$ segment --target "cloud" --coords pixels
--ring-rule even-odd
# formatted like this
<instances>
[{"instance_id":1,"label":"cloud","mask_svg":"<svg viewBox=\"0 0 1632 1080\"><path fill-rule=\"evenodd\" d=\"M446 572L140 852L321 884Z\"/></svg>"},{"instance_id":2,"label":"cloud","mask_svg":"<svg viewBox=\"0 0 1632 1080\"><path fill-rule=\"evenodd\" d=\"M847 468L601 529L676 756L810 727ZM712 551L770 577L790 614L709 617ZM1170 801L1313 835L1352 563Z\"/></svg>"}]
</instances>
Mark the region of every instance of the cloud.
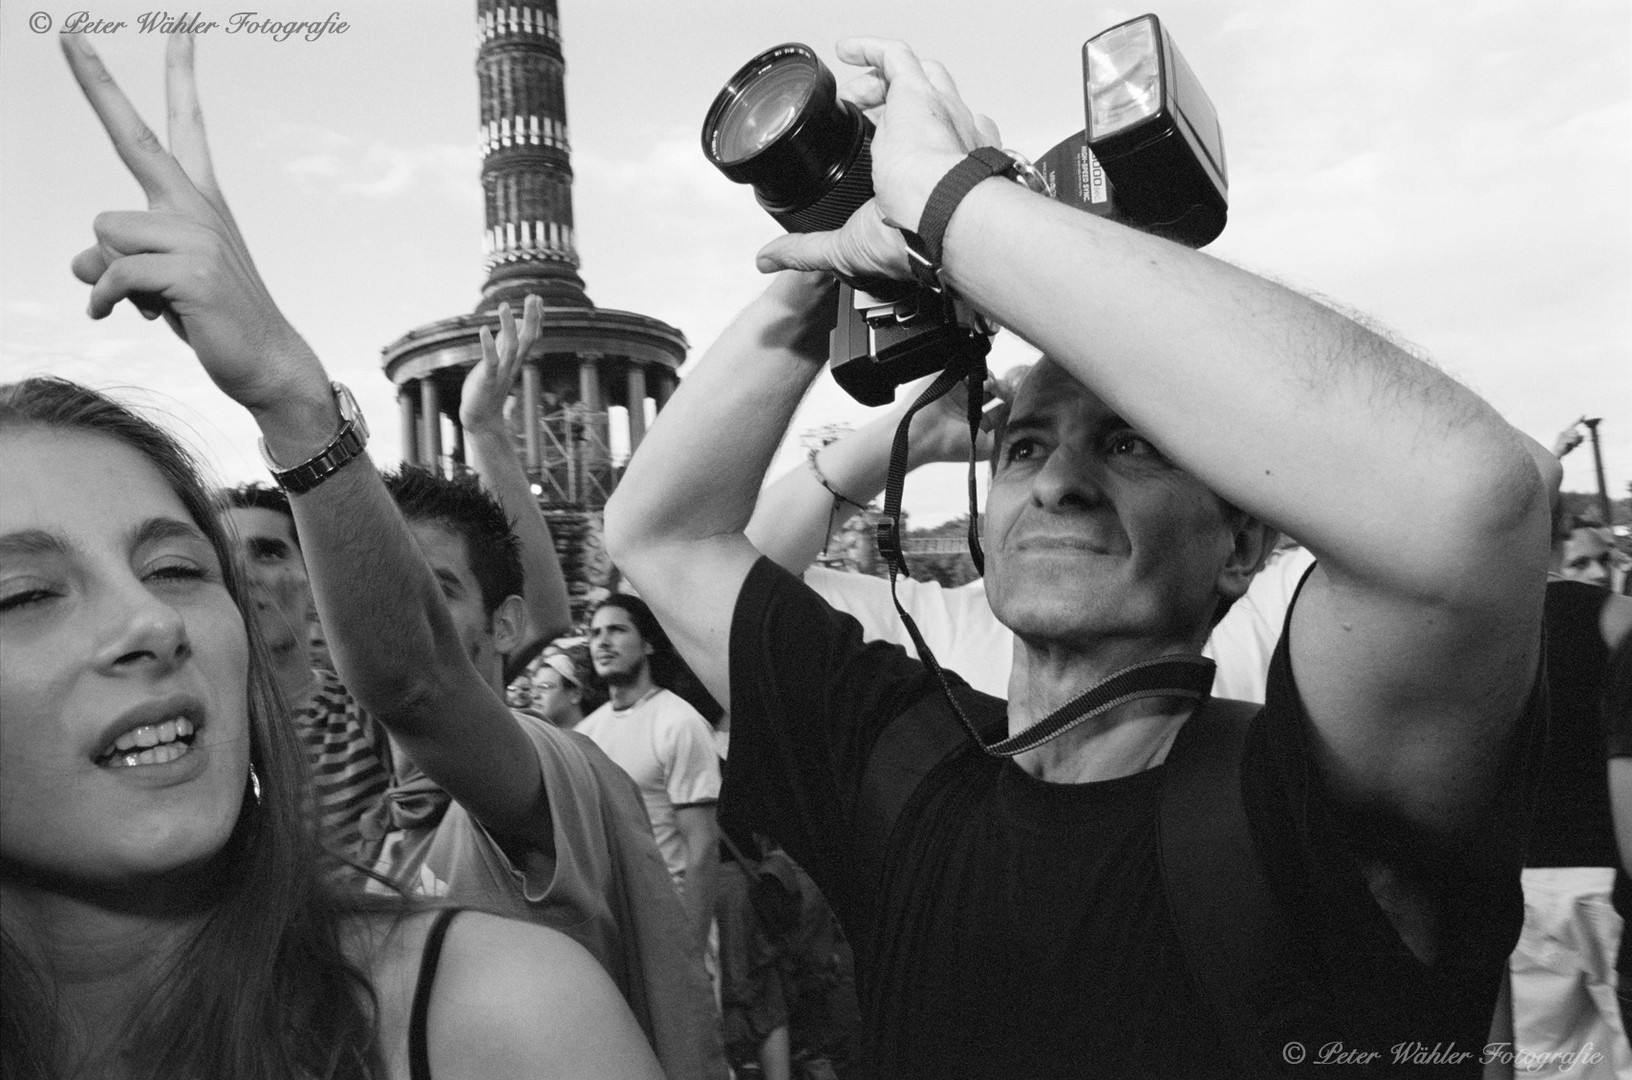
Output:
<instances>
[{"instance_id":1,"label":"cloud","mask_svg":"<svg viewBox=\"0 0 1632 1080\"><path fill-rule=\"evenodd\" d=\"M474 147L442 143L406 147L382 142L364 142L324 128L282 124L270 137L273 153L285 157L295 145L303 149L284 159L281 169L302 191L383 200L422 190L459 205L468 205L480 199L480 187L475 181L479 167Z\"/></svg>"}]
</instances>

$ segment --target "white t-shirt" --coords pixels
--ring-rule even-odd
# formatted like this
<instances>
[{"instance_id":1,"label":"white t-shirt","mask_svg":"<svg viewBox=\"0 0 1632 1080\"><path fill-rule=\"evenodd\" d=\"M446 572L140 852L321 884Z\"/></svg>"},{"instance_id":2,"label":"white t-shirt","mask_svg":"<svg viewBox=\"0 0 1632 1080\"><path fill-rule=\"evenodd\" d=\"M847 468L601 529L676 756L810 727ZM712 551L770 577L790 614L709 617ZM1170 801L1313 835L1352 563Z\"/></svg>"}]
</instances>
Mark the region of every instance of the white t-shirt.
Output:
<instances>
[{"instance_id":1,"label":"white t-shirt","mask_svg":"<svg viewBox=\"0 0 1632 1080\"><path fill-rule=\"evenodd\" d=\"M983 693L1007 699L1013 656L1013 634L992 615L981 579L954 588L903 578L898 581L898 595L940 664ZM1298 584L1315 557L1301 546L1276 553L1214 630L1203 652L1218 664L1212 693L1217 697L1263 703L1268 666ZM916 651L891 601L888 580L812 566L803 579L835 608L856 618L862 624L864 639L896 642L916 657Z\"/></svg>"},{"instance_id":2,"label":"white t-shirt","mask_svg":"<svg viewBox=\"0 0 1632 1080\"><path fill-rule=\"evenodd\" d=\"M614 710L609 702L590 714L573 730L592 740L635 780L643 798L659 851L677 884L683 880L687 851L676 824L677 809L717 802L722 779L711 727L693 707L672 692L660 689L627 711Z\"/></svg>"}]
</instances>

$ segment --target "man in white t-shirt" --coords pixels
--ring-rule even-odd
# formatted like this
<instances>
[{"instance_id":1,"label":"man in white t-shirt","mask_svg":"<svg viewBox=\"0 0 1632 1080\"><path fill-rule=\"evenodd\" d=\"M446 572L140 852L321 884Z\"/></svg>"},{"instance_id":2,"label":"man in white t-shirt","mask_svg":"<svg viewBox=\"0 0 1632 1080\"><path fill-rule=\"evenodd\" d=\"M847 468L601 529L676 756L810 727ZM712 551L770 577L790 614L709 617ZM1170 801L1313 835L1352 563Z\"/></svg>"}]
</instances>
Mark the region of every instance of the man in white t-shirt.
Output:
<instances>
[{"instance_id":1,"label":"man in white t-shirt","mask_svg":"<svg viewBox=\"0 0 1632 1080\"><path fill-rule=\"evenodd\" d=\"M715 811L721 780L712 730L699 712L679 696L657 684L653 669L677 660L659 624L641 599L617 594L602 603L591 619L590 644L595 671L607 684L611 698L574 729L592 740L635 779L645 803L655 840L685 904L700 945L706 945L713 915L718 839Z\"/></svg>"}]
</instances>

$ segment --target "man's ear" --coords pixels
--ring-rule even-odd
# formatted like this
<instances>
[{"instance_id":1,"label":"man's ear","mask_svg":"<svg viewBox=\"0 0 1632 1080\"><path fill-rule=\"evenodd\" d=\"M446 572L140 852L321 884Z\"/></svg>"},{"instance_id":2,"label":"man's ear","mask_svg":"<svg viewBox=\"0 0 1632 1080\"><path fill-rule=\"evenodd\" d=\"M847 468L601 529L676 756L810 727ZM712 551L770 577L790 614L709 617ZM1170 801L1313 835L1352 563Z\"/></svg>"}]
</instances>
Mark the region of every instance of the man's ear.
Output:
<instances>
[{"instance_id":1,"label":"man's ear","mask_svg":"<svg viewBox=\"0 0 1632 1080\"><path fill-rule=\"evenodd\" d=\"M523 645L527 622L525 602L521 596L512 595L505 598L492 615L490 623L495 649L499 654L507 656Z\"/></svg>"},{"instance_id":2,"label":"man's ear","mask_svg":"<svg viewBox=\"0 0 1632 1080\"><path fill-rule=\"evenodd\" d=\"M1245 594L1252 580L1274 552L1280 536L1279 531L1244 513L1239 513L1232 521L1232 548L1220 572L1218 583L1219 594L1230 601Z\"/></svg>"}]
</instances>

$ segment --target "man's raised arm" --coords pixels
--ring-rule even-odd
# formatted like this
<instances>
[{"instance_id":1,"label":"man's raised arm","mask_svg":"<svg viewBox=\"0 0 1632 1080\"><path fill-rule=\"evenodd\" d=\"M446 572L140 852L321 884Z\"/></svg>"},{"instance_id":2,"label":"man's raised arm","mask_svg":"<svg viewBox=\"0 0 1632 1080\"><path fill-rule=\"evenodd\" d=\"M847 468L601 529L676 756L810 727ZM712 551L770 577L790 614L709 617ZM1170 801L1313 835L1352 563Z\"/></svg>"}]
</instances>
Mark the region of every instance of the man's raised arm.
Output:
<instances>
[{"instance_id":1,"label":"man's raised arm","mask_svg":"<svg viewBox=\"0 0 1632 1080\"><path fill-rule=\"evenodd\" d=\"M728 637L737 594L758 554L744 536L764 476L801 398L827 358L827 335L835 309L834 293L823 275L784 273L727 328L677 390L642 443L606 509L606 541L610 557L639 589L688 663L720 703L729 709Z\"/></svg>"},{"instance_id":2,"label":"man's raised arm","mask_svg":"<svg viewBox=\"0 0 1632 1080\"><path fill-rule=\"evenodd\" d=\"M530 294L525 302L522 324L517 328L508 303L499 305L500 333L497 342L485 326L481 331L482 358L468 372L461 391L459 420L466 433L466 450L469 463L484 487L498 499L516 534L524 575L525 622L522 642L505 656L503 676L506 684L522 673L549 641L571 629L570 598L550 528L532 492L526 472L515 451L504 416L505 403L523 360L540 335L543 306L540 297Z\"/></svg>"},{"instance_id":3,"label":"man's raised arm","mask_svg":"<svg viewBox=\"0 0 1632 1080\"><path fill-rule=\"evenodd\" d=\"M1330 308L1204 254L1092 217L996 178L976 185L957 207L944 234L943 275L959 294L1053 358L1174 461L1238 507L1300 540L1321 558L1294 614L1291 648L1298 687L1318 735L1316 753L1340 797L1386 805L1418 826L1437 831L1467 826L1491 791L1509 730L1523 708L1536 673L1547 533L1545 491L1522 438L1483 401L1427 364ZM923 63L901 42L856 38L839 44L841 58L873 69L854 94L860 105L880 110L872 151L877 211L857 213L840 233L781 237L761 251L761 268L797 267L905 277L904 247L890 224L916 230L931 190L976 144L972 117L937 65Z\"/></svg>"}]
</instances>

